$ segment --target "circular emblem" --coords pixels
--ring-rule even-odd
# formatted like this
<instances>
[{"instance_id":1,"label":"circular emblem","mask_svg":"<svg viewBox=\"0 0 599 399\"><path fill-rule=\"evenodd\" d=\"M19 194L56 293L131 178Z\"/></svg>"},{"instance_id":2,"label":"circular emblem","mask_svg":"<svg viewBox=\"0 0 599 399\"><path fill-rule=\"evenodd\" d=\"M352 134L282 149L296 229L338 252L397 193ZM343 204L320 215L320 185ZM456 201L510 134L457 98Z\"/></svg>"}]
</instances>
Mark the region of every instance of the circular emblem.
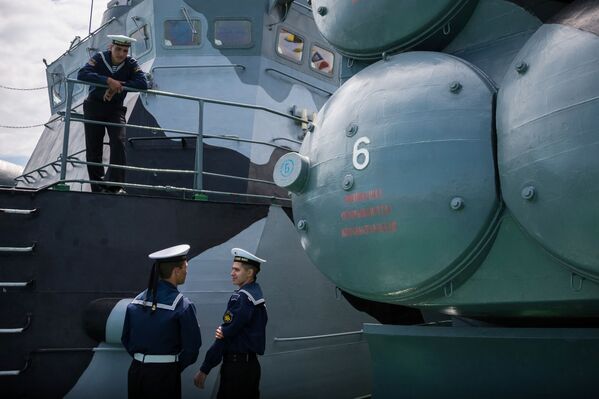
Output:
<instances>
[{"instance_id":1,"label":"circular emblem","mask_svg":"<svg viewBox=\"0 0 599 399\"><path fill-rule=\"evenodd\" d=\"M282 163L280 168L280 172L283 177L287 177L290 176L293 171L294 167L294 161L291 159L287 159Z\"/></svg>"}]
</instances>

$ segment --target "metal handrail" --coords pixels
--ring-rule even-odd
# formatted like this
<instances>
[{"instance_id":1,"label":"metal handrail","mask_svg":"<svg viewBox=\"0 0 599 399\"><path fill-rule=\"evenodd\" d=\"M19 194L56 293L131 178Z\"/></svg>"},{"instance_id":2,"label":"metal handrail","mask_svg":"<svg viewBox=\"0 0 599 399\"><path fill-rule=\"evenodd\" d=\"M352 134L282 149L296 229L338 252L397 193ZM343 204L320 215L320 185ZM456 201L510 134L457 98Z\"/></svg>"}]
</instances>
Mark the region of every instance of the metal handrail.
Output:
<instances>
[{"instance_id":1,"label":"metal handrail","mask_svg":"<svg viewBox=\"0 0 599 399\"><path fill-rule=\"evenodd\" d=\"M22 214L26 215L31 214L37 212L37 208L31 209L20 209L4 208L0 208L0 212L10 214Z\"/></svg>"},{"instance_id":2,"label":"metal handrail","mask_svg":"<svg viewBox=\"0 0 599 399\"><path fill-rule=\"evenodd\" d=\"M212 65L163 65L155 66L150 69L151 73L158 69L177 69L198 68L232 68L245 70L247 68L241 64L214 64Z\"/></svg>"},{"instance_id":3,"label":"metal handrail","mask_svg":"<svg viewBox=\"0 0 599 399\"><path fill-rule=\"evenodd\" d=\"M38 174L40 170L45 170L47 167L52 166L57 173L59 171L58 170L55 166L60 163L60 157L59 159L46 164L21 175L14 178L13 180L17 181L21 178L23 178L27 179L27 177L31 177L30 175L37 172ZM71 159L73 158L77 159L75 156L85 152L85 149L84 149L68 156L67 155L67 159ZM105 146L108 143L104 143ZM69 163L71 163L72 164L73 163L69 161Z\"/></svg>"},{"instance_id":4,"label":"metal handrail","mask_svg":"<svg viewBox=\"0 0 599 399\"><path fill-rule=\"evenodd\" d=\"M25 364L21 369L17 370L6 370L0 371L0 376L15 376L19 375L24 372L28 369L30 363L30 359L26 358Z\"/></svg>"},{"instance_id":5,"label":"metal handrail","mask_svg":"<svg viewBox=\"0 0 599 399\"><path fill-rule=\"evenodd\" d=\"M312 12L312 8L308 6L298 2L294 2L293 1L292 6L296 6L301 7L309 11L310 12Z\"/></svg>"},{"instance_id":6,"label":"metal handrail","mask_svg":"<svg viewBox=\"0 0 599 399\"><path fill-rule=\"evenodd\" d=\"M272 195L268 195L244 193L238 193L207 190L190 189L190 188L171 186L158 186L133 183L99 181L80 179L67 179L65 180L61 180L54 182L42 187L41 190L46 190L63 183L74 183L83 184L85 183L100 184L107 186L115 186L127 188L134 188L147 189L159 191L176 191L197 194L212 194L236 197L243 197L274 200L288 203L292 201L288 198L283 198Z\"/></svg>"},{"instance_id":7,"label":"metal handrail","mask_svg":"<svg viewBox=\"0 0 599 399\"><path fill-rule=\"evenodd\" d=\"M169 92L149 89L145 90L127 87L123 88L129 92L137 92L157 95L160 96L170 97L207 103L212 104L236 107L241 108L259 110L283 117L301 123L306 122L298 117L263 106L220 100L204 97L200 97ZM109 86L100 84L67 78L65 82L73 84L81 84L91 86L95 86L105 88ZM320 90L327 91L314 86L316 88Z\"/></svg>"},{"instance_id":8,"label":"metal handrail","mask_svg":"<svg viewBox=\"0 0 599 399\"><path fill-rule=\"evenodd\" d=\"M168 169L152 168L137 167L125 165L108 164L77 160L79 161L69 161L73 164L83 164L87 165L109 167L117 169L136 171L160 173L185 174L196 174L200 172L190 170ZM276 186L274 182L246 177L230 175L227 175L203 171L203 175L250 181L260 183L268 184Z\"/></svg>"},{"instance_id":9,"label":"metal handrail","mask_svg":"<svg viewBox=\"0 0 599 399\"><path fill-rule=\"evenodd\" d=\"M31 322L32 314L28 312L26 322L24 326L19 328L4 328L0 329L0 334L12 334L21 333L23 332L30 326Z\"/></svg>"},{"instance_id":10,"label":"metal handrail","mask_svg":"<svg viewBox=\"0 0 599 399\"><path fill-rule=\"evenodd\" d=\"M272 139L272 141L277 141L279 140L288 141L295 144L301 145L303 143L300 141L291 139L283 137L280 137Z\"/></svg>"},{"instance_id":11,"label":"metal handrail","mask_svg":"<svg viewBox=\"0 0 599 399\"><path fill-rule=\"evenodd\" d=\"M243 139L237 136L229 135L203 135L204 139L208 139L227 140L232 141L243 142L268 146L280 149L288 152L290 151L288 148L276 145L268 142L260 141L255 140ZM175 136L153 137L136 137L130 138L127 140L131 143L137 141L147 141L177 139L183 139L191 138L197 135L194 133L189 133L189 136ZM300 144L302 143L291 139L281 138L276 138L272 141L279 140L287 140L296 143Z\"/></svg>"},{"instance_id":12,"label":"metal handrail","mask_svg":"<svg viewBox=\"0 0 599 399\"><path fill-rule=\"evenodd\" d=\"M206 103L250 109L260 110L292 120L301 123L306 122L302 119L285 113L261 106L192 96L154 90L143 90L125 87L127 91L143 93L195 101L198 103L198 129L197 133L188 132L181 130L167 129L137 125L121 124L115 124L110 122L88 121L85 118L71 117L72 112L71 108L73 96L74 84L80 84L107 88L108 86L100 84L72 79L66 78L67 88L66 109L64 119L65 128L64 129L62 154L60 158L60 179L57 184L67 182L66 176L67 162L69 162L68 151L69 136L71 120L79 122L109 126L124 126L157 131L166 131L177 132L185 134L195 135L196 141L194 183L194 188L193 192L203 193L203 141L204 137L203 130L203 120L204 106ZM91 181L75 180L69 180L83 184ZM132 168L120 165L110 165L111 167L124 168ZM223 194L240 195L236 193L212 192L214 193ZM124 187L134 187L137 185L131 185L119 184ZM72 164L81 163L81 161L71 161ZM153 186L138 185L147 188ZM143 167L137 170L144 170ZM269 196L258 196L261 197L271 197ZM255 196L249 194L245 196ZM238 139L240 142L244 139Z\"/></svg>"},{"instance_id":13,"label":"metal handrail","mask_svg":"<svg viewBox=\"0 0 599 399\"><path fill-rule=\"evenodd\" d=\"M337 337L342 336L355 335L362 334L364 330L358 330L356 331L344 332L340 333L322 334L323 335L305 336L282 338L277 337L273 338L273 342L285 342L294 341L309 340L325 338Z\"/></svg>"},{"instance_id":14,"label":"metal handrail","mask_svg":"<svg viewBox=\"0 0 599 399\"><path fill-rule=\"evenodd\" d=\"M13 287L21 288L26 287L32 284L33 282L33 280L29 280L31 281L19 282L0 282L0 288L15 288Z\"/></svg>"},{"instance_id":15,"label":"metal handrail","mask_svg":"<svg viewBox=\"0 0 599 399\"><path fill-rule=\"evenodd\" d=\"M0 247L0 252L10 252L14 253L23 252L30 252L34 251L35 243L28 247Z\"/></svg>"}]
</instances>

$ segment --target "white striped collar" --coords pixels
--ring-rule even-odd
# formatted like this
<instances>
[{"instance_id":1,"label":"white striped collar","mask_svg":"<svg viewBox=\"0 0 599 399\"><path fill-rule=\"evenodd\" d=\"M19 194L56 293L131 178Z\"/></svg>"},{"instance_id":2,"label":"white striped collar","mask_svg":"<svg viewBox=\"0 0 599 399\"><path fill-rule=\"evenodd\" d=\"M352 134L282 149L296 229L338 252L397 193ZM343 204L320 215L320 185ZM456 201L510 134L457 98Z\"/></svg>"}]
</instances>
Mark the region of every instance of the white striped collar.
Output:
<instances>
[{"instance_id":1,"label":"white striped collar","mask_svg":"<svg viewBox=\"0 0 599 399\"><path fill-rule=\"evenodd\" d=\"M100 53L100 54L103 61L106 67L107 67L111 74L115 74L117 72L124 66L125 62L124 60L121 64L119 64L116 70L113 70L113 66L108 63L105 57L103 52Z\"/></svg>"},{"instance_id":2,"label":"white striped collar","mask_svg":"<svg viewBox=\"0 0 599 399\"><path fill-rule=\"evenodd\" d=\"M239 289L238 292L242 292L246 294L250 300L254 305L258 305L265 302L265 299L263 298L256 300L248 291L241 289Z\"/></svg>"},{"instance_id":3,"label":"white striped collar","mask_svg":"<svg viewBox=\"0 0 599 399\"><path fill-rule=\"evenodd\" d=\"M183 294L179 293L171 305L164 304L160 303L157 303L157 308L159 308L167 310L171 310L171 311L175 309L179 301L183 298ZM146 290L145 292L140 293L131 303L140 305L145 306L152 307L152 302L143 300L144 299Z\"/></svg>"}]
</instances>

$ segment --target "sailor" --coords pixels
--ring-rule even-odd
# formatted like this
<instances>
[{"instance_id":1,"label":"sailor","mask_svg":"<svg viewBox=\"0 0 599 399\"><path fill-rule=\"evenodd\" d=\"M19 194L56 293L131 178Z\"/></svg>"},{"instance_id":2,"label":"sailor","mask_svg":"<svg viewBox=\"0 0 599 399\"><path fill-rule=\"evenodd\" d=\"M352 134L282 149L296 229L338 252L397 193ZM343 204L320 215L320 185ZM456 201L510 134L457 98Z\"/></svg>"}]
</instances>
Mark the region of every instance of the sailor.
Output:
<instances>
[{"instance_id":1,"label":"sailor","mask_svg":"<svg viewBox=\"0 0 599 399\"><path fill-rule=\"evenodd\" d=\"M263 355L265 348L265 329L267 321L267 313L264 299L260 285L256 281L257 275L260 270L260 264L266 261L242 249L234 248L231 252L233 256L233 261L231 274L232 282L239 287L229 299L226 311L223 316L223 322L216 330L214 343L208 351L199 372L194 376L194 383L198 388L203 389L208 373L222 361L220 372L220 384L217 399L238 398L259 398L259 385L261 369L256 355Z\"/></svg>"},{"instance_id":2,"label":"sailor","mask_svg":"<svg viewBox=\"0 0 599 399\"><path fill-rule=\"evenodd\" d=\"M102 87L90 86L88 96L83 105L85 119L121 124L125 124L126 107L122 106L126 95L124 86L140 89L147 89L148 85L145 75L138 65L137 61L128 55L131 44L135 39L121 35L106 35L112 42L108 51L100 52L96 54L79 70L77 78L84 81L106 85L108 89ZM126 165L125 142L125 128L121 126L109 126L85 123L86 154L87 162L102 163L104 134L106 129L109 137L110 153L110 165ZM102 181L104 177L104 167L95 165L87 165L90 181ZM125 182L125 169L109 168L106 177L106 181ZM124 188L117 186L106 186L99 183L91 183L91 191L96 192L109 191L121 194L125 193Z\"/></svg>"},{"instance_id":3,"label":"sailor","mask_svg":"<svg viewBox=\"0 0 599 399\"><path fill-rule=\"evenodd\" d=\"M201 343L201 336L194 304L177 290L177 286L184 283L187 275L187 255L190 245L182 244L153 253L148 256L153 261L148 288L139 294L127 307L121 340L125 348L133 358L128 374L128 398L181 398L181 386L180 373L188 366L196 361Z\"/></svg>"}]
</instances>

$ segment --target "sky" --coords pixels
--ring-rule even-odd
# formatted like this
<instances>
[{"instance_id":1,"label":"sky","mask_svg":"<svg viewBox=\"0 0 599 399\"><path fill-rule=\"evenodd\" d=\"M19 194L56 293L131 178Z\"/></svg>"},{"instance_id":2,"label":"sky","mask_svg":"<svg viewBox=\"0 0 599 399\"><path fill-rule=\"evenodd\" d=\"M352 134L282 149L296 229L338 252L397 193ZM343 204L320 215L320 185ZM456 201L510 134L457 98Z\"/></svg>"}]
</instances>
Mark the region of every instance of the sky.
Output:
<instances>
[{"instance_id":1,"label":"sky","mask_svg":"<svg viewBox=\"0 0 599 399\"><path fill-rule=\"evenodd\" d=\"M91 0L0 0L0 159L20 165L25 166L44 128L43 126L15 129L4 126L26 126L42 124L50 119L50 110L47 89L25 91L19 90L9 90L1 86L17 88L32 88L46 86L45 66L41 60L45 58L50 63L56 59L67 50L71 41L77 36L83 38L88 35ZM102 14L109 0L93 0L94 9L91 27L92 32L100 26Z\"/></svg>"}]
</instances>

